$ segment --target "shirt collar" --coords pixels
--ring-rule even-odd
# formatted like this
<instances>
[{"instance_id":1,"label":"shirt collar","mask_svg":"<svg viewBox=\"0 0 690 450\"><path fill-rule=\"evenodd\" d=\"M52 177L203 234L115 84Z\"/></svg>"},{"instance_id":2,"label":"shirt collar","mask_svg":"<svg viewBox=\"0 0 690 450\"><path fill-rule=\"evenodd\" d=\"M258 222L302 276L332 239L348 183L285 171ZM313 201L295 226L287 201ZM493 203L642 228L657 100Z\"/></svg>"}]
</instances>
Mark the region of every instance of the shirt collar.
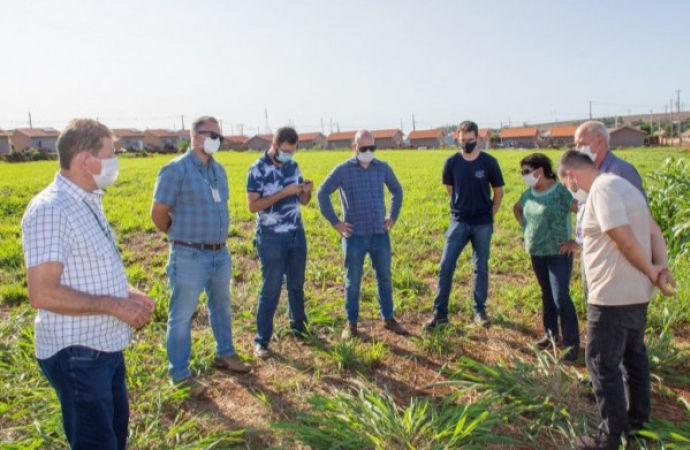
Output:
<instances>
[{"instance_id":1,"label":"shirt collar","mask_svg":"<svg viewBox=\"0 0 690 450\"><path fill-rule=\"evenodd\" d=\"M100 189L90 192L85 190L71 181L59 172L56 173L55 182L58 188L77 201L87 200L99 202L102 199L104 192Z\"/></svg>"}]
</instances>

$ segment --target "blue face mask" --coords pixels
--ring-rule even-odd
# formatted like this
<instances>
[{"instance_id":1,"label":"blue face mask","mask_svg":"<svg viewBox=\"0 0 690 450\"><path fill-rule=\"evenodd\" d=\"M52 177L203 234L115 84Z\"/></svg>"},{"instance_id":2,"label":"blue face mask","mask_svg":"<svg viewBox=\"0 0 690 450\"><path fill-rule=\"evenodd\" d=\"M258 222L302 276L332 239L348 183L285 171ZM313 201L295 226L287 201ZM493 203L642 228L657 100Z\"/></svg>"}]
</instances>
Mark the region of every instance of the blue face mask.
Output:
<instances>
[{"instance_id":1,"label":"blue face mask","mask_svg":"<svg viewBox=\"0 0 690 450\"><path fill-rule=\"evenodd\" d=\"M293 156L293 154L291 153L283 152L277 149L275 159L282 163L286 163L292 160Z\"/></svg>"}]
</instances>

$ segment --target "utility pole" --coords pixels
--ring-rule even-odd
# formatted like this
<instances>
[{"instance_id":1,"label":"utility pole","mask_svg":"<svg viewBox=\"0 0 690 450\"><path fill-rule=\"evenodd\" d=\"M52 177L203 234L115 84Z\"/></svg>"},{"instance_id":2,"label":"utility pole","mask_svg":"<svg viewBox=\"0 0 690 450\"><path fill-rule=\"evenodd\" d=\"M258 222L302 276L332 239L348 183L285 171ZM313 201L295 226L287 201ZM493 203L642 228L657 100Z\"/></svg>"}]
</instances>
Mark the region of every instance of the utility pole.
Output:
<instances>
[{"instance_id":1,"label":"utility pole","mask_svg":"<svg viewBox=\"0 0 690 450\"><path fill-rule=\"evenodd\" d=\"M265 133L268 134L270 133L268 118L267 108L265 108Z\"/></svg>"},{"instance_id":2,"label":"utility pole","mask_svg":"<svg viewBox=\"0 0 690 450\"><path fill-rule=\"evenodd\" d=\"M184 130L185 128L184 119L184 115L181 115L181 122L182 128L180 129Z\"/></svg>"},{"instance_id":3,"label":"utility pole","mask_svg":"<svg viewBox=\"0 0 690 450\"><path fill-rule=\"evenodd\" d=\"M678 130L679 146L681 143L681 133L682 133L681 129L682 123L680 109L680 90L676 90L677 98L676 104L677 108L678 118Z\"/></svg>"},{"instance_id":4,"label":"utility pole","mask_svg":"<svg viewBox=\"0 0 690 450\"><path fill-rule=\"evenodd\" d=\"M29 128L32 128L32 119L30 111L28 114L29 124Z\"/></svg>"},{"instance_id":5,"label":"utility pole","mask_svg":"<svg viewBox=\"0 0 690 450\"><path fill-rule=\"evenodd\" d=\"M402 116L400 119L400 130L403 131L403 125Z\"/></svg>"},{"instance_id":6,"label":"utility pole","mask_svg":"<svg viewBox=\"0 0 690 450\"><path fill-rule=\"evenodd\" d=\"M323 118L320 119L321 129L321 133L324 134L325 134L324 131L324 125Z\"/></svg>"},{"instance_id":7,"label":"utility pole","mask_svg":"<svg viewBox=\"0 0 690 450\"><path fill-rule=\"evenodd\" d=\"M330 134L334 133L333 132L333 121L331 117L330 119Z\"/></svg>"},{"instance_id":8,"label":"utility pole","mask_svg":"<svg viewBox=\"0 0 690 450\"><path fill-rule=\"evenodd\" d=\"M237 124L237 125L240 137L241 136L243 136L243 128L244 124L242 123L241 123Z\"/></svg>"},{"instance_id":9,"label":"utility pole","mask_svg":"<svg viewBox=\"0 0 690 450\"><path fill-rule=\"evenodd\" d=\"M592 120L592 101L589 101L589 120Z\"/></svg>"},{"instance_id":10,"label":"utility pole","mask_svg":"<svg viewBox=\"0 0 690 450\"><path fill-rule=\"evenodd\" d=\"M416 131L416 124L414 114L412 116L412 130L415 131Z\"/></svg>"}]
</instances>

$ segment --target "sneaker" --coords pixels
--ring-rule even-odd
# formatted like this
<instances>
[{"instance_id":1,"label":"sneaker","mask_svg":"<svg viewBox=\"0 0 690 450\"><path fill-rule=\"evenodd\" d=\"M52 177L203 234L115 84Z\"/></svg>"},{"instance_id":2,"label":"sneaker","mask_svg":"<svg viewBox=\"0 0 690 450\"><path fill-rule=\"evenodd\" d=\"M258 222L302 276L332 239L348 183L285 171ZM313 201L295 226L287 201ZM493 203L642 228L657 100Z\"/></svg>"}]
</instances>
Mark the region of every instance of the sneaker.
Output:
<instances>
[{"instance_id":1,"label":"sneaker","mask_svg":"<svg viewBox=\"0 0 690 450\"><path fill-rule=\"evenodd\" d=\"M601 431L600 430L598 434L586 436L580 436L575 439L575 449L580 450L617 450L621 447L622 440L620 435L608 435Z\"/></svg>"},{"instance_id":2,"label":"sneaker","mask_svg":"<svg viewBox=\"0 0 690 450\"><path fill-rule=\"evenodd\" d=\"M489 320L485 312L481 311L474 314L474 318L473 319L475 324L479 325L485 328L489 328L490 324Z\"/></svg>"},{"instance_id":3,"label":"sneaker","mask_svg":"<svg viewBox=\"0 0 690 450\"><path fill-rule=\"evenodd\" d=\"M437 313L435 313L430 320L426 322L424 326L425 330L430 331L437 327L443 326L448 324L449 322L447 317L441 316Z\"/></svg>"},{"instance_id":4,"label":"sneaker","mask_svg":"<svg viewBox=\"0 0 690 450\"><path fill-rule=\"evenodd\" d=\"M535 345L538 349L543 350L550 348L551 348L552 342L550 335L546 334L543 337L538 340L534 342ZM560 337L555 337L554 341L558 347L559 346L563 343Z\"/></svg>"},{"instance_id":5,"label":"sneaker","mask_svg":"<svg viewBox=\"0 0 690 450\"><path fill-rule=\"evenodd\" d=\"M357 338L358 336L357 322L348 322L348 325L346 326L341 334L341 338L344 339L353 338Z\"/></svg>"},{"instance_id":6,"label":"sneaker","mask_svg":"<svg viewBox=\"0 0 690 450\"><path fill-rule=\"evenodd\" d=\"M385 318L383 326L384 328L393 332L399 335L406 336L410 334L408 330L404 327L394 318L386 319Z\"/></svg>"},{"instance_id":7,"label":"sneaker","mask_svg":"<svg viewBox=\"0 0 690 450\"><path fill-rule=\"evenodd\" d=\"M231 356L225 357L215 356L213 360L213 365L218 368L223 368L238 373L248 373L251 371L251 367L246 364L241 360L237 354Z\"/></svg>"},{"instance_id":8,"label":"sneaker","mask_svg":"<svg viewBox=\"0 0 690 450\"><path fill-rule=\"evenodd\" d=\"M185 389L189 389L189 396L193 398L199 398L204 394L206 390L206 386L200 382L192 376L189 377L179 380L173 382L178 388Z\"/></svg>"},{"instance_id":9,"label":"sneaker","mask_svg":"<svg viewBox=\"0 0 690 450\"><path fill-rule=\"evenodd\" d=\"M270 354L269 350L267 345L256 343L255 346L254 353L257 358L261 359L265 359L269 358Z\"/></svg>"}]
</instances>

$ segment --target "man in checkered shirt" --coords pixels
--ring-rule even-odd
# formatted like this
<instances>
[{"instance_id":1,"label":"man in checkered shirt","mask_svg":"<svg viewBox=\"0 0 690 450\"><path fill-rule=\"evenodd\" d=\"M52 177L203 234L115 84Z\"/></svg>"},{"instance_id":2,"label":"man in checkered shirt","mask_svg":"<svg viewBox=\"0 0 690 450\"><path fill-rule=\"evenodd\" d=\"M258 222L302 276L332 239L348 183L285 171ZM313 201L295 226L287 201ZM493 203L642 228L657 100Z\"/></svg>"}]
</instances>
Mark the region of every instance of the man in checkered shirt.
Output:
<instances>
[{"instance_id":1,"label":"man in checkered shirt","mask_svg":"<svg viewBox=\"0 0 690 450\"><path fill-rule=\"evenodd\" d=\"M60 169L53 182L29 203L22 221L22 240L27 270L29 301L38 312L35 324L36 357L44 374L56 392L61 405L64 431L72 448L125 449L129 414L125 377L123 350L132 339L131 327L140 328L148 322L155 305L152 299L129 285L113 232L105 217L102 204L103 188L116 180L119 170L114 154L113 133L104 125L90 119L74 119L62 132L57 141Z\"/></svg>"}]
</instances>

